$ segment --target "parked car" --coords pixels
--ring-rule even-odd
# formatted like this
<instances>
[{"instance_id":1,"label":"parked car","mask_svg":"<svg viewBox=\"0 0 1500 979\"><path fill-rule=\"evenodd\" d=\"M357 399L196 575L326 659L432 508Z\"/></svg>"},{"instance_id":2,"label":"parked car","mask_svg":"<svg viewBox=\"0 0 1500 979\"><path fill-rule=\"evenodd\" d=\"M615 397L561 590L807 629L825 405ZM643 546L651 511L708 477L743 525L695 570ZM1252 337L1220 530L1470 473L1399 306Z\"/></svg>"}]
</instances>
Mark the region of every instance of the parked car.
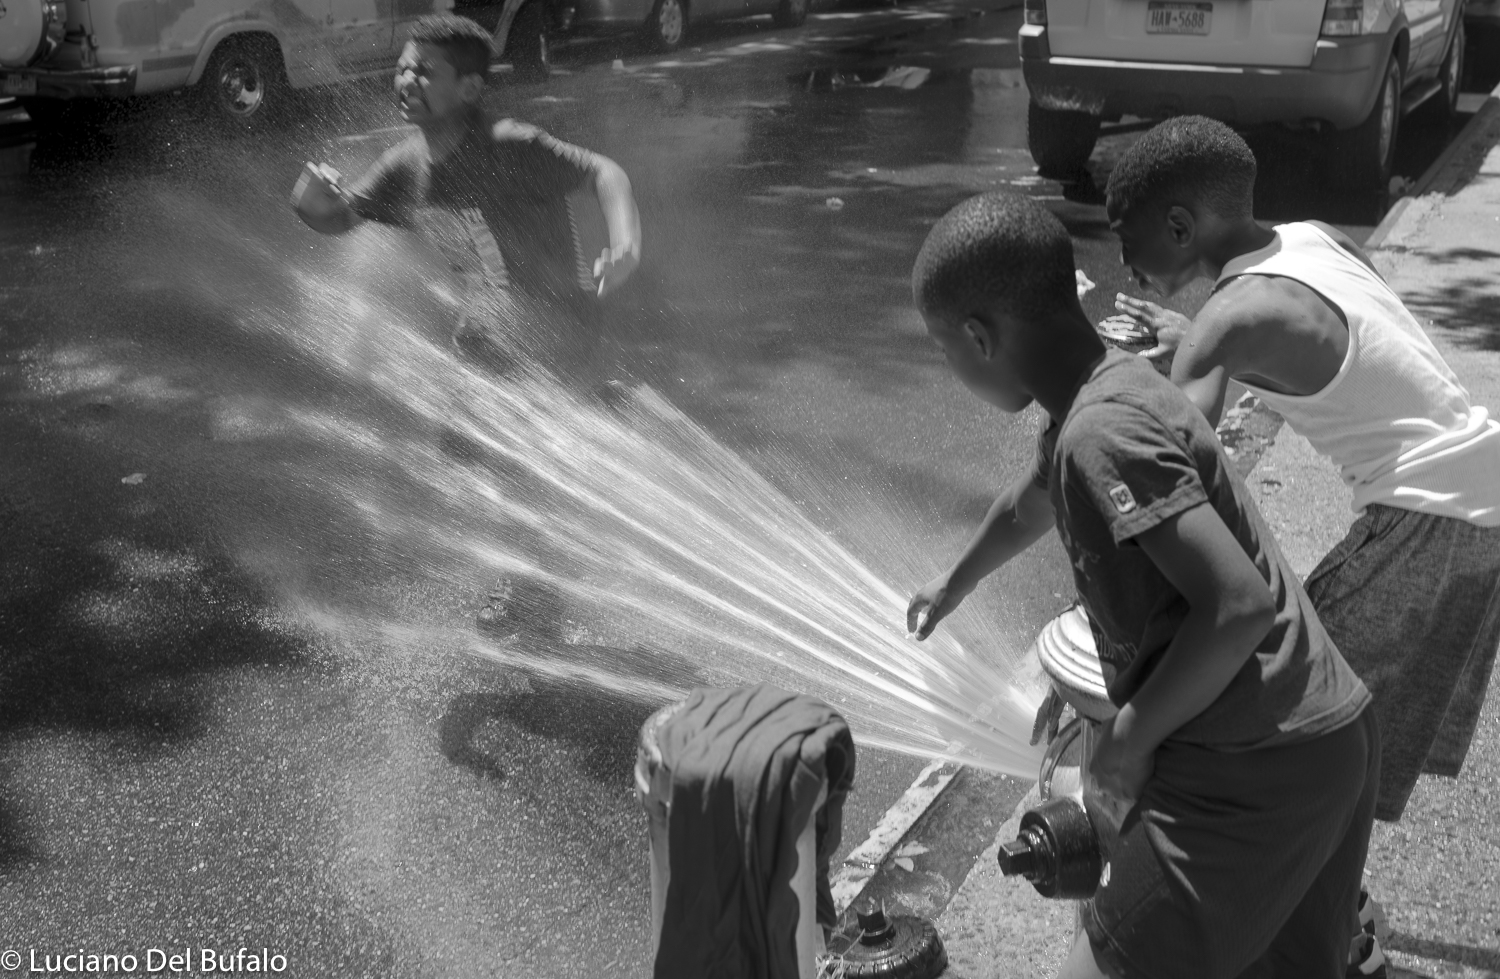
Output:
<instances>
[{"instance_id":1,"label":"parked car","mask_svg":"<svg viewBox=\"0 0 1500 979\"><path fill-rule=\"evenodd\" d=\"M1455 113L1463 69L1463 0L1024 0L1024 21L1019 38L1023 73L1030 95L1027 141L1041 171L1055 175L1075 173L1088 161L1102 121L1129 115L1149 119L1199 113L1241 127L1273 123L1324 132L1326 169L1346 185L1382 192L1389 183L1401 118L1424 104L1436 112Z\"/></svg>"},{"instance_id":2,"label":"parked car","mask_svg":"<svg viewBox=\"0 0 1500 979\"><path fill-rule=\"evenodd\" d=\"M492 31L500 58L510 62L519 77L531 79L545 77L550 67L550 39L559 37L637 32L654 51L668 52L679 48L687 34L690 20L695 23L768 14L782 27L800 26L807 18L810 0L507 0L499 5L486 0L458 0L456 11L475 20Z\"/></svg>"},{"instance_id":3,"label":"parked car","mask_svg":"<svg viewBox=\"0 0 1500 979\"><path fill-rule=\"evenodd\" d=\"M289 88L304 88L392 70L410 21L429 12L450 10L454 0L175 0L171 3L142 0L0 0L0 94L15 96L39 125L54 121L79 100L116 99L189 87L197 90L219 118L239 126L255 125L275 113Z\"/></svg>"}]
</instances>

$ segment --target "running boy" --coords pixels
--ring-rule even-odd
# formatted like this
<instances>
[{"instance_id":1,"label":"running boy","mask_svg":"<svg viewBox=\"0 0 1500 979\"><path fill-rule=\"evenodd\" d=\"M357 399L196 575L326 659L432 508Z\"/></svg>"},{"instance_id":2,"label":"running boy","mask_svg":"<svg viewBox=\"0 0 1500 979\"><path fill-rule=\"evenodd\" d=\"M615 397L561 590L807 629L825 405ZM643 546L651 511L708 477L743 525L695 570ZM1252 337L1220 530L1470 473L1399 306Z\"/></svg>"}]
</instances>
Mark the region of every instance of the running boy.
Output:
<instances>
[{"instance_id":1,"label":"running boy","mask_svg":"<svg viewBox=\"0 0 1500 979\"><path fill-rule=\"evenodd\" d=\"M547 338L517 336L515 300L543 309L551 329L589 327L593 298L608 296L626 281L640 261L640 220L628 177L615 162L516 120L491 118L480 106L492 53L490 34L473 21L448 13L418 20L398 62L394 85L403 117L419 131L383 155L351 189L341 188L326 168L308 163L293 194L294 207L307 225L324 234L343 234L367 219L424 231L463 280L465 311L456 339L466 351L495 354L495 347L508 347L504 355L548 351ZM566 195L584 187L593 189L606 222L610 244L593 264L594 286L584 290L588 277ZM573 338L591 346L591 335Z\"/></svg>"},{"instance_id":2,"label":"running boy","mask_svg":"<svg viewBox=\"0 0 1500 979\"><path fill-rule=\"evenodd\" d=\"M1382 763L1376 818L1398 821L1421 771L1457 778L1472 739L1500 640L1500 425L1476 405L1405 305L1351 239L1325 224L1310 221L1263 229L1251 215L1256 162L1246 143L1223 123L1185 116L1156 126L1125 154L1108 181L1107 213L1122 242L1122 258L1141 282L1168 296L1201 275L1215 280L1215 290L1192 323L1151 303L1121 298L1120 308L1159 334L1158 354L1175 350L1172 378L1215 425L1222 411L1229 378L1244 384L1341 469L1360 517L1304 584L1330 636L1369 688L1381 733ZM1366 943L1364 973L1375 973L1380 955Z\"/></svg>"},{"instance_id":3,"label":"running boy","mask_svg":"<svg viewBox=\"0 0 1500 979\"><path fill-rule=\"evenodd\" d=\"M912 280L916 305L956 374L979 398L1012 413L1035 401L1046 411L1033 467L1000 496L958 562L911 599L908 625L924 636L991 572L1056 525L1095 632L1117 716L1103 727L1091 761L1087 799L1120 833L1106 846L1107 867L1061 976L1231 979L1245 973L1301 979L1334 979L1343 974L1372 815L1380 752L1365 690L1331 642L1200 412L1143 359L1103 347L1077 299L1071 241L1061 223L1037 203L1013 194L985 194L960 204L933 228L916 261Z\"/></svg>"}]
</instances>

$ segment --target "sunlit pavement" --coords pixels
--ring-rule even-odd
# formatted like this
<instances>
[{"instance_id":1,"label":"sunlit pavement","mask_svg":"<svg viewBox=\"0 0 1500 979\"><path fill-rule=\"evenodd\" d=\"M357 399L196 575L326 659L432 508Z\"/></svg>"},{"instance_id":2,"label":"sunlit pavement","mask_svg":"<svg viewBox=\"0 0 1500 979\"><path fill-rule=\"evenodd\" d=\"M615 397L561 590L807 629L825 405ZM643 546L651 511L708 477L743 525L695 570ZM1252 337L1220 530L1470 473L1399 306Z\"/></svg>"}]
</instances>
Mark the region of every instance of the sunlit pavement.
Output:
<instances>
[{"instance_id":1,"label":"sunlit pavement","mask_svg":"<svg viewBox=\"0 0 1500 979\"><path fill-rule=\"evenodd\" d=\"M532 683L469 653L468 625L489 583L402 561L327 486L405 484L387 459L353 450L360 433L402 423L399 410L357 380L367 349L308 320L291 331L267 326L314 282L344 277L369 298L438 324L418 255L380 228L331 242L302 229L284 202L301 161L319 158L353 175L402 135L385 86L371 83L308 96L299 123L255 138L206 135L180 98L116 116L85 139L40 139L0 182L0 341L5 439L1 442L0 665L0 948L113 952L241 946L284 954L296 976L645 975L649 956L646 833L629 785L636 730L655 702L592 689ZM547 84L495 86L493 104L617 159L630 173L644 217L646 263L609 318L623 376L649 383L753 464L901 593L919 586L955 553L1003 480L1030 460L1036 417L1008 418L983 408L956 385L909 307L909 264L930 222L968 193L1006 187L1045 198L1074 232L1081 265L1098 284L1085 305L1098 318L1127 283L1095 195L1037 179L1025 147L1025 96L1013 44L1019 11L1001 2L823 10L794 32L751 23L710 28L669 59L601 43L568 46ZM1060 548L1041 546L983 586L953 628L972 649L1002 662L1017 654L1072 591ZM846 817L844 852L861 840L924 762L866 750ZM346 437L337 453L307 433L325 422ZM1096 179L1131 135L1101 142ZM1357 231L1374 218L1327 213ZM986 782L999 808L1011 789Z\"/></svg>"}]
</instances>

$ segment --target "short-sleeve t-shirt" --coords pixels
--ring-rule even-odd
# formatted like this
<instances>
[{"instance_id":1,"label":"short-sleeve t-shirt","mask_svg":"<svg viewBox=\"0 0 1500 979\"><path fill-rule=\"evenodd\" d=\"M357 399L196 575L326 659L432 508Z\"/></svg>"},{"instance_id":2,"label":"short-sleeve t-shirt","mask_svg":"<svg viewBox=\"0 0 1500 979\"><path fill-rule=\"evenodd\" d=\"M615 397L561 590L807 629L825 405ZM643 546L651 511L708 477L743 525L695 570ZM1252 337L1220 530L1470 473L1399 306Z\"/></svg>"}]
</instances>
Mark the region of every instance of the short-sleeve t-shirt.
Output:
<instances>
[{"instance_id":1,"label":"short-sleeve t-shirt","mask_svg":"<svg viewBox=\"0 0 1500 979\"><path fill-rule=\"evenodd\" d=\"M422 232L437 246L472 298L487 288L517 288L535 298L573 302L582 294L588 280L567 195L580 188L598 171L600 157L585 149L559 140L536 127L509 119L493 121L475 111L463 141L443 160L434 162L420 132L389 150L351 188L352 207L361 217Z\"/></svg>"},{"instance_id":2,"label":"short-sleeve t-shirt","mask_svg":"<svg viewBox=\"0 0 1500 979\"><path fill-rule=\"evenodd\" d=\"M1188 613L1189 604L1134 540L1136 536L1203 503L1212 506L1263 576L1276 604L1274 626L1221 695L1168 739L1223 750L1249 750L1307 740L1354 721L1370 695L1335 647L1241 482L1230 469L1214 431L1192 403L1139 357L1112 350L1094 367L1062 423L1043 423L1033 479L1049 492L1062 542L1073 566L1076 586L1091 621L1112 702L1126 704L1155 668Z\"/></svg>"}]
</instances>

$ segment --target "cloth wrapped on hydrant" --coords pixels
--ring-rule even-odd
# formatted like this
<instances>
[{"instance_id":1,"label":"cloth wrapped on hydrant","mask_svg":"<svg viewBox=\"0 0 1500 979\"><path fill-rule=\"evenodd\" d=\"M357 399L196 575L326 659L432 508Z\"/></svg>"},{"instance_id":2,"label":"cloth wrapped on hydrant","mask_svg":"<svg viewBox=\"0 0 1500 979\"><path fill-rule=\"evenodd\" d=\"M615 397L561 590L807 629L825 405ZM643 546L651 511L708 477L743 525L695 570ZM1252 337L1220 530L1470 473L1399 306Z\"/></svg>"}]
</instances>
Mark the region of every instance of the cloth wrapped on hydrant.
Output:
<instances>
[{"instance_id":1,"label":"cloth wrapped on hydrant","mask_svg":"<svg viewBox=\"0 0 1500 979\"><path fill-rule=\"evenodd\" d=\"M842 806L854 779L855 751L848 725L838 713L819 700L761 684L736 689L696 689L657 735L663 766L671 772L669 830L670 875L654 971L655 979L710 976L714 979L795 979L799 975L796 937L800 906L790 883L797 864L796 841L810 818L815 819L817 921L829 929L837 922L828 876L829 861L841 838ZM813 811L824 783L828 792L822 810Z\"/></svg>"}]
</instances>

